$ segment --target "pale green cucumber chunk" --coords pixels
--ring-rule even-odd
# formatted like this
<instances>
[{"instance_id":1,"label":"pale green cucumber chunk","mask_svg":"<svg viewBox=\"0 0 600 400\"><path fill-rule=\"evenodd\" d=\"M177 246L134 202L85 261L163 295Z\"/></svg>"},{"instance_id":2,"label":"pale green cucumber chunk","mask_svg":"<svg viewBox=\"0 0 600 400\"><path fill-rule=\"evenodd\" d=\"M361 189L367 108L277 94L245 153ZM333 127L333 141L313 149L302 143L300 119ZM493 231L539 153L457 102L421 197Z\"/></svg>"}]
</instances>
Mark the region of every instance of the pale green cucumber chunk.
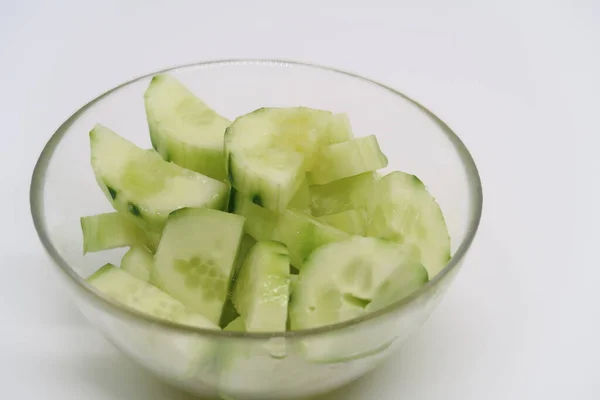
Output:
<instances>
[{"instance_id":1,"label":"pale green cucumber chunk","mask_svg":"<svg viewBox=\"0 0 600 400\"><path fill-rule=\"evenodd\" d=\"M236 201L237 205L234 212L246 217L246 232L258 240L272 240L280 242L287 246L290 256L291 263L296 269L301 269L304 259L317 248L325 244L347 239L350 235L348 233L322 222L308 214L297 210L286 210L279 213L259 207L242 197L238 197Z\"/></svg>"},{"instance_id":2,"label":"pale green cucumber chunk","mask_svg":"<svg viewBox=\"0 0 600 400\"><path fill-rule=\"evenodd\" d=\"M219 211L201 208L188 208L175 211L169 217L156 253L152 278L159 287L179 300L190 309L203 315L217 325L229 291L230 282L234 271L236 254L243 233L244 217Z\"/></svg>"},{"instance_id":3,"label":"pale green cucumber chunk","mask_svg":"<svg viewBox=\"0 0 600 400\"><path fill-rule=\"evenodd\" d=\"M439 206L435 200L429 193L424 185L416 176L397 171L385 176L376 182L368 208L369 220L367 231L368 236L384 238L406 245L423 264L427 269L430 277L433 277L442 270L451 257L450 239L444 218Z\"/></svg>"},{"instance_id":4,"label":"pale green cucumber chunk","mask_svg":"<svg viewBox=\"0 0 600 400\"><path fill-rule=\"evenodd\" d=\"M330 145L321 148L319 152L318 161L307 174L307 178L313 185L317 184L322 185L345 178L354 176L379 169L387 166L388 161L384 154L380 150L376 137L371 135L344 142Z\"/></svg>"},{"instance_id":5,"label":"pale green cucumber chunk","mask_svg":"<svg viewBox=\"0 0 600 400\"><path fill-rule=\"evenodd\" d=\"M245 229L244 227L246 233L256 240L271 240L278 218L278 213L259 206L255 204L236 191L233 187L231 191L229 211L236 214L244 216L246 218Z\"/></svg>"},{"instance_id":6,"label":"pale green cucumber chunk","mask_svg":"<svg viewBox=\"0 0 600 400\"><path fill-rule=\"evenodd\" d=\"M165 160L215 179L220 180L225 180L225 161L223 151L223 143L225 130L231 122L218 114L197 97L177 79L167 74L162 74L153 77L144 95L145 108L153 147Z\"/></svg>"},{"instance_id":7,"label":"pale green cucumber chunk","mask_svg":"<svg viewBox=\"0 0 600 400\"><path fill-rule=\"evenodd\" d=\"M151 274L153 267L154 259L152 254L146 248L135 246L129 249L122 259L120 266L123 270L129 273L139 279L151 283Z\"/></svg>"},{"instance_id":8,"label":"pale green cucumber chunk","mask_svg":"<svg viewBox=\"0 0 600 400\"><path fill-rule=\"evenodd\" d=\"M242 267L236 280L232 296L233 303L243 320L247 332L284 332L286 327L290 280L290 258L286 246L281 243L270 241L259 241L250 251Z\"/></svg>"},{"instance_id":9,"label":"pale green cucumber chunk","mask_svg":"<svg viewBox=\"0 0 600 400\"><path fill-rule=\"evenodd\" d=\"M233 332L245 332L246 330L244 322L244 320L242 317L238 317L232 321L223 329L224 331Z\"/></svg>"},{"instance_id":10,"label":"pale green cucumber chunk","mask_svg":"<svg viewBox=\"0 0 600 400\"><path fill-rule=\"evenodd\" d=\"M102 125L97 125L90 133L91 157L92 166L98 183L113 206L118 211L131 214L143 225L154 231L160 232L170 212L185 207L201 207L221 209L226 205L228 186L224 183L165 161L153 150L143 150Z\"/></svg>"},{"instance_id":11,"label":"pale green cucumber chunk","mask_svg":"<svg viewBox=\"0 0 600 400\"><path fill-rule=\"evenodd\" d=\"M227 129L225 135L225 153L227 160L227 176L232 186L255 203L271 210L284 210L298 189L305 176L305 171L311 168L314 163L318 148L327 141L326 132L331 120L330 112L301 107L294 108L263 108L237 118Z\"/></svg>"},{"instance_id":12,"label":"pale green cucumber chunk","mask_svg":"<svg viewBox=\"0 0 600 400\"><path fill-rule=\"evenodd\" d=\"M157 242L152 235L147 234L139 225L133 217L125 213L113 212L83 217L80 219L83 235L83 243L84 253L93 252L128 246L144 246L153 250L156 248Z\"/></svg>"},{"instance_id":13,"label":"pale green cucumber chunk","mask_svg":"<svg viewBox=\"0 0 600 400\"><path fill-rule=\"evenodd\" d=\"M307 181L305 180L301 182L301 183L294 196L288 204L287 208L294 209L310 213L311 209L311 204L310 189Z\"/></svg>"},{"instance_id":14,"label":"pale green cucumber chunk","mask_svg":"<svg viewBox=\"0 0 600 400\"><path fill-rule=\"evenodd\" d=\"M366 236L367 226L367 214L365 209L356 209L354 210L349 210L333 214L326 215L316 218L321 221L353 235Z\"/></svg>"},{"instance_id":15,"label":"pale green cucumber chunk","mask_svg":"<svg viewBox=\"0 0 600 400\"><path fill-rule=\"evenodd\" d=\"M166 293L144 281L137 278L125 271L108 263L89 278L88 282L98 290L107 296L123 304L140 312L170 321L202 328L219 329L219 327L205 317L186 308L182 303Z\"/></svg>"},{"instance_id":16,"label":"pale green cucumber chunk","mask_svg":"<svg viewBox=\"0 0 600 400\"><path fill-rule=\"evenodd\" d=\"M311 209L313 215L319 217L325 215L334 214L353 209L366 208L372 190L372 186L376 179L376 173L367 173L339 180L324 185L310 186L311 198Z\"/></svg>"},{"instance_id":17,"label":"pale green cucumber chunk","mask_svg":"<svg viewBox=\"0 0 600 400\"><path fill-rule=\"evenodd\" d=\"M351 140L354 138L351 126L347 114L343 113L332 115L331 121L327 129L326 135L327 139L327 144L332 144L339 143Z\"/></svg>"},{"instance_id":18,"label":"pale green cucumber chunk","mask_svg":"<svg viewBox=\"0 0 600 400\"><path fill-rule=\"evenodd\" d=\"M289 312L292 330L308 329L337 323L352 319L384 307L409 295L426 283L428 279L427 272L419 261L412 258L412 253L402 245L385 240L373 238L355 237L347 240L323 246L314 252L300 270L299 279L295 286Z\"/></svg>"}]
</instances>

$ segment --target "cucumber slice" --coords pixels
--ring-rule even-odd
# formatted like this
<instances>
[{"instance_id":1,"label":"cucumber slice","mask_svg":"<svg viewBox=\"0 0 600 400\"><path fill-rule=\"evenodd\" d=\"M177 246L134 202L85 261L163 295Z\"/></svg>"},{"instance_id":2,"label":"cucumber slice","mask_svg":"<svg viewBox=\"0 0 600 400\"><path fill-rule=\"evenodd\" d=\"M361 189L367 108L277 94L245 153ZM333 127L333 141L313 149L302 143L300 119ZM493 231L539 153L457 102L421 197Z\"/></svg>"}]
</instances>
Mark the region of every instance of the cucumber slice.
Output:
<instances>
[{"instance_id":1,"label":"cucumber slice","mask_svg":"<svg viewBox=\"0 0 600 400\"><path fill-rule=\"evenodd\" d=\"M339 180L323 185L310 187L311 195L311 207L313 215L319 217L325 215L334 214L353 209L366 208L369 197L372 191L372 186L376 179L376 173L366 173L359 175Z\"/></svg>"},{"instance_id":2,"label":"cucumber slice","mask_svg":"<svg viewBox=\"0 0 600 400\"><path fill-rule=\"evenodd\" d=\"M144 150L139 148L102 125L98 125L90 132L91 154L92 166L98 182L105 194L116 210L133 215L142 223L153 230L161 230L170 212L183 207L202 207L222 209L225 205L228 189L226 184L165 161L154 150Z\"/></svg>"},{"instance_id":3,"label":"cucumber slice","mask_svg":"<svg viewBox=\"0 0 600 400\"><path fill-rule=\"evenodd\" d=\"M295 108L263 108L237 118L227 129L225 135L225 151L227 159L227 172L231 185L257 204L272 210L284 210L296 192L305 175L305 171L312 167L318 149L326 140L326 131L331 121L331 112L300 107Z\"/></svg>"},{"instance_id":4,"label":"cucumber slice","mask_svg":"<svg viewBox=\"0 0 600 400\"><path fill-rule=\"evenodd\" d=\"M326 133L328 144L332 144L339 143L351 140L354 138L348 116L344 112L339 114L334 114L331 121L329 125Z\"/></svg>"},{"instance_id":5,"label":"cucumber slice","mask_svg":"<svg viewBox=\"0 0 600 400\"><path fill-rule=\"evenodd\" d=\"M370 135L345 142L334 144L321 148L319 154L318 163L315 163L311 170L307 175L307 179L313 184L322 185L345 178L354 176L379 169L387 166L388 160L380 149L375 135Z\"/></svg>"},{"instance_id":6,"label":"cucumber slice","mask_svg":"<svg viewBox=\"0 0 600 400\"><path fill-rule=\"evenodd\" d=\"M174 211L169 217L156 253L153 274L153 278L158 286L179 300L190 309L203 315L217 325L229 291L229 286L233 273L236 255L243 231L244 217L219 211L201 208L187 208Z\"/></svg>"},{"instance_id":7,"label":"cucumber slice","mask_svg":"<svg viewBox=\"0 0 600 400\"><path fill-rule=\"evenodd\" d=\"M98 290L109 297L141 312L171 321L193 326L218 330L220 328L202 315L190 311L179 301L157 288L110 264L106 264L88 279L88 282Z\"/></svg>"},{"instance_id":8,"label":"cucumber slice","mask_svg":"<svg viewBox=\"0 0 600 400\"><path fill-rule=\"evenodd\" d=\"M238 197L234 209L235 213L246 217L246 232L258 240L271 240L281 242L287 246L292 264L296 268L301 269L304 259L317 248L325 244L347 239L350 235L343 231L320 221L306 213L295 210L287 210L279 213L259 207L242 197Z\"/></svg>"},{"instance_id":9,"label":"cucumber slice","mask_svg":"<svg viewBox=\"0 0 600 400\"><path fill-rule=\"evenodd\" d=\"M321 221L351 234L355 235L366 236L367 224L367 214L365 209L358 209L356 210L351 210L343 211L339 213L322 216L317 219Z\"/></svg>"},{"instance_id":10,"label":"cucumber slice","mask_svg":"<svg viewBox=\"0 0 600 400\"><path fill-rule=\"evenodd\" d=\"M231 122L218 114L197 97L179 81L175 78L166 74L154 76L144 95L145 108L153 147L166 161L170 161L182 167L189 169L218 180L225 180L225 164L223 152L223 143L225 130Z\"/></svg>"},{"instance_id":11,"label":"cucumber slice","mask_svg":"<svg viewBox=\"0 0 600 400\"><path fill-rule=\"evenodd\" d=\"M430 277L434 277L447 263L451 257L450 248L450 239L443 215L439 206L423 184L416 176L397 171L389 174L380 179L374 186L372 198L368 207L370 219L367 230L368 236L384 238L409 246L427 269Z\"/></svg>"},{"instance_id":12,"label":"cucumber slice","mask_svg":"<svg viewBox=\"0 0 600 400\"><path fill-rule=\"evenodd\" d=\"M150 249L155 249L157 242L154 237L147 234L137 223L134 218L127 214L116 212L83 217L80 219L83 235L83 243L84 253L93 252L128 246L145 246Z\"/></svg>"},{"instance_id":13,"label":"cucumber slice","mask_svg":"<svg viewBox=\"0 0 600 400\"><path fill-rule=\"evenodd\" d=\"M238 317L231 322L223 329L224 331L235 332L245 332L246 330L243 318L242 317Z\"/></svg>"},{"instance_id":14,"label":"cucumber slice","mask_svg":"<svg viewBox=\"0 0 600 400\"><path fill-rule=\"evenodd\" d=\"M403 246L389 241L373 238L354 237L348 240L324 246L314 252L301 270L290 306L291 330L308 329L333 324L354 318L376 310L409 295L428 281L428 275L421 263L411 258L411 253Z\"/></svg>"},{"instance_id":15,"label":"cucumber slice","mask_svg":"<svg viewBox=\"0 0 600 400\"><path fill-rule=\"evenodd\" d=\"M148 250L142 247L131 247L123 257L121 261L121 269L127 272L137 278L146 282L151 282L151 273L154 261L153 256Z\"/></svg>"},{"instance_id":16,"label":"cucumber slice","mask_svg":"<svg viewBox=\"0 0 600 400\"><path fill-rule=\"evenodd\" d=\"M290 280L290 260L287 248L281 243L270 241L259 241L251 250L244 262L236 281L232 297L233 303L243 320L247 332L272 332L285 331L286 327Z\"/></svg>"},{"instance_id":17,"label":"cucumber slice","mask_svg":"<svg viewBox=\"0 0 600 400\"><path fill-rule=\"evenodd\" d=\"M310 193L310 189L307 181L305 179L300 185L294 196L288 204L288 208L302 211L310 213L311 201Z\"/></svg>"}]
</instances>

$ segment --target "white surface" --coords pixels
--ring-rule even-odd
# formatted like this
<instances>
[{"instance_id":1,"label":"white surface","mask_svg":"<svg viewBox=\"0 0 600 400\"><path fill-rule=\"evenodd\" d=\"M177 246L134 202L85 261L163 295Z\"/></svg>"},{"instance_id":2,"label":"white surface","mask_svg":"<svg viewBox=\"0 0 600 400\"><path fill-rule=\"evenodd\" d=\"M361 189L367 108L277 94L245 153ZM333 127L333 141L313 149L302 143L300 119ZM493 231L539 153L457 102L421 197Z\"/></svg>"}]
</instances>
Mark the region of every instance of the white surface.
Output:
<instances>
[{"instance_id":1,"label":"white surface","mask_svg":"<svg viewBox=\"0 0 600 400\"><path fill-rule=\"evenodd\" d=\"M459 133L473 153L484 181L484 216L478 237L455 284L426 326L390 361L374 373L326 399L562 399L569 395L581 400L600 398L600 264L595 254L599 239L598 124L593 115L599 104L600 6L594 1L534 2L507 1L483 8L472 2L420 2L421 7L382 8L371 0L358 9L345 0L342 8L318 6L306 1L262 8L261 2L226 2L230 10L216 6L216 2L166 8L160 1L100 1L93 4L60 1L0 2L0 110L3 139L0 174L4 190L0 205L5 210L0 245L4 271L0 286L0 378L3 399L186 399L190 398L156 382L120 355L82 318L67 298L33 230L28 207L29 178L37 156L54 129L82 104L121 81L167 66L207 59L250 57L290 58L330 65L360 73L400 89L428 106Z\"/></svg>"}]
</instances>

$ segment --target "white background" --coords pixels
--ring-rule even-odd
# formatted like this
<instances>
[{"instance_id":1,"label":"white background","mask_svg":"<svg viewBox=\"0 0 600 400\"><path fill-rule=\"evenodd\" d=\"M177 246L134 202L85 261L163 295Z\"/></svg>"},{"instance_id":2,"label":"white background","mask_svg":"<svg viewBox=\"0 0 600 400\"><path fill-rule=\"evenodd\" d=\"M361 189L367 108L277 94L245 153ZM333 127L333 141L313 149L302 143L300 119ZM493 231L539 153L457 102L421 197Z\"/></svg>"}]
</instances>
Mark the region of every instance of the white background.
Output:
<instances>
[{"instance_id":1,"label":"white background","mask_svg":"<svg viewBox=\"0 0 600 400\"><path fill-rule=\"evenodd\" d=\"M371 0L356 6L349 0L330 6L320 2L197 1L192 3L148 1L0 1L0 163L2 220L0 247L3 271L0 280L0 397L10 399L71 399L104 400L190 399L156 381L116 352L70 303L34 232L29 212L28 194L30 174L39 152L55 129L83 104L120 82L164 67L201 60L242 57L295 59L338 67L371 77L401 90L431 108L463 138L479 166L484 186L484 214L480 230L462 272L426 326L392 359L374 373L326 399L454 399L600 399L600 249L599 126L595 114L600 108L600 3L591 1L488 2L462 1L415 1L392 7Z\"/></svg>"}]
</instances>

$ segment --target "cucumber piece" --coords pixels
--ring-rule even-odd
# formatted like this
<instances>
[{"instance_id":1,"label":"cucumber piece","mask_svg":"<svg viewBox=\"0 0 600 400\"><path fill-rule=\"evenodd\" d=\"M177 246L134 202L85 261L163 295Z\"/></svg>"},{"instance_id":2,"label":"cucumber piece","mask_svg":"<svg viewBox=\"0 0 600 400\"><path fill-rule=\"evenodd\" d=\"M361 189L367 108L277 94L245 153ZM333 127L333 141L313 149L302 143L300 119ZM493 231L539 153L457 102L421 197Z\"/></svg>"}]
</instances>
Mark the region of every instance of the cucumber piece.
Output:
<instances>
[{"instance_id":1,"label":"cucumber piece","mask_svg":"<svg viewBox=\"0 0 600 400\"><path fill-rule=\"evenodd\" d=\"M319 217L317 219L334 227L354 235L366 236L367 224L367 214L365 209L357 209L355 210L350 210L344 211L334 214L327 215Z\"/></svg>"},{"instance_id":2,"label":"cucumber piece","mask_svg":"<svg viewBox=\"0 0 600 400\"><path fill-rule=\"evenodd\" d=\"M233 332L245 332L246 330L243 318L242 317L238 317L231 322L223 329L224 331Z\"/></svg>"},{"instance_id":3,"label":"cucumber piece","mask_svg":"<svg viewBox=\"0 0 600 400\"><path fill-rule=\"evenodd\" d=\"M244 262L236 281L232 297L233 303L242 318L247 332L284 332L286 327L290 280L290 258L286 246L281 243L270 241L259 241L251 250Z\"/></svg>"},{"instance_id":4,"label":"cucumber piece","mask_svg":"<svg viewBox=\"0 0 600 400\"><path fill-rule=\"evenodd\" d=\"M256 240L269 240L272 238L273 232L277 223L278 214L275 212L259 206L253 203L241 195L238 195L234 188L231 191L232 195L230 199L230 206L229 208L231 212L246 217L245 230L246 233Z\"/></svg>"},{"instance_id":5,"label":"cucumber piece","mask_svg":"<svg viewBox=\"0 0 600 400\"><path fill-rule=\"evenodd\" d=\"M302 211L310 213L311 201L310 193L310 189L307 181L305 179L300 185L294 196L288 204L288 208Z\"/></svg>"},{"instance_id":6,"label":"cucumber piece","mask_svg":"<svg viewBox=\"0 0 600 400\"><path fill-rule=\"evenodd\" d=\"M223 151L224 132L231 122L218 114L197 97L179 81L175 78L166 74L161 74L153 77L144 95L145 109L153 147L165 160L215 179L220 180L225 180L225 163Z\"/></svg>"},{"instance_id":7,"label":"cucumber piece","mask_svg":"<svg viewBox=\"0 0 600 400\"><path fill-rule=\"evenodd\" d=\"M285 209L305 177L305 171L311 168L314 163L318 148L326 141L326 131L331 121L331 112L299 107L294 108L262 108L237 118L227 129L225 135L225 155L227 159L227 176L232 186L255 203L268 209L281 211Z\"/></svg>"},{"instance_id":8,"label":"cucumber piece","mask_svg":"<svg viewBox=\"0 0 600 400\"><path fill-rule=\"evenodd\" d=\"M450 239L444 218L439 206L423 184L416 176L397 171L385 176L374 184L373 195L368 206L369 220L367 231L368 236L384 238L403 244L411 248L416 258L420 259L428 271L430 277L433 277L443 269L451 257L450 248Z\"/></svg>"},{"instance_id":9,"label":"cucumber piece","mask_svg":"<svg viewBox=\"0 0 600 400\"><path fill-rule=\"evenodd\" d=\"M156 253L154 267L152 276L158 287L170 294L192 310L203 315L217 325L229 291L229 285L233 274L236 255L243 231L244 218L233 214L202 208L185 208L173 212L169 217Z\"/></svg>"},{"instance_id":10,"label":"cucumber piece","mask_svg":"<svg viewBox=\"0 0 600 400\"><path fill-rule=\"evenodd\" d=\"M376 173L366 173L359 175L339 180L323 185L310 187L311 197L311 205L312 215L319 217L325 215L334 214L353 209L366 208L369 197L372 191L372 186L376 179Z\"/></svg>"},{"instance_id":11,"label":"cucumber piece","mask_svg":"<svg viewBox=\"0 0 600 400\"><path fill-rule=\"evenodd\" d=\"M170 212L183 207L202 207L222 209L225 205L228 189L226 184L165 161L154 150L143 150L102 125L96 125L90 133L91 155L92 166L98 183L113 206L118 211L131 214L143 225L154 231L160 232Z\"/></svg>"},{"instance_id":12,"label":"cucumber piece","mask_svg":"<svg viewBox=\"0 0 600 400\"><path fill-rule=\"evenodd\" d=\"M89 283L105 295L133 309L156 317L175 322L198 327L218 330L220 328L203 316L189 310L179 301L157 288L137 278L125 271L110 264L107 264L87 279Z\"/></svg>"},{"instance_id":13,"label":"cucumber piece","mask_svg":"<svg viewBox=\"0 0 600 400\"><path fill-rule=\"evenodd\" d=\"M121 260L121 269L122 269L135 277L146 282L151 282L151 273L154 261L153 255L146 248L134 246L130 248Z\"/></svg>"},{"instance_id":14,"label":"cucumber piece","mask_svg":"<svg viewBox=\"0 0 600 400\"><path fill-rule=\"evenodd\" d=\"M322 185L345 178L354 176L379 169L387 166L388 160L380 149L375 135L370 135L345 142L334 144L321 148L319 154L318 163L315 163L311 170L307 175L307 179L313 184Z\"/></svg>"},{"instance_id":15,"label":"cucumber piece","mask_svg":"<svg viewBox=\"0 0 600 400\"><path fill-rule=\"evenodd\" d=\"M304 259L317 248L325 244L347 239L350 234L320 221L306 213L295 210L287 210L279 213L257 206L246 199L239 197L236 202L235 213L246 216L246 232L258 240L271 240L281 242L287 246L292 264L296 268L301 269Z\"/></svg>"},{"instance_id":16,"label":"cucumber piece","mask_svg":"<svg viewBox=\"0 0 600 400\"><path fill-rule=\"evenodd\" d=\"M351 140L354 138L348 116L344 112L339 114L334 114L328 127L326 133L327 139L327 143L332 144L339 143Z\"/></svg>"},{"instance_id":17,"label":"cucumber piece","mask_svg":"<svg viewBox=\"0 0 600 400\"><path fill-rule=\"evenodd\" d=\"M256 240L251 236L247 234L244 234L241 240L236 258L235 272L236 276L240 269L248 254L254 245L256 244Z\"/></svg>"},{"instance_id":18,"label":"cucumber piece","mask_svg":"<svg viewBox=\"0 0 600 400\"><path fill-rule=\"evenodd\" d=\"M290 297L293 293L295 288L296 283L297 285L299 275L290 274Z\"/></svg>"},{"instance_id":19,"label":"cucumber piece","mask_svg":"<svg viewBox=\"0 0 600 400\"><path fill-rule=\"evenodd\" d=\"M117 212L113 212L83 217L80 219L83 235L83 243L84 253L93 252L128 246L144 246L150 249L155 249L157 242L154 237L147 234L137 223L134 218L126 214Z\"/></svg>"},{"instance_id":20,"label":"cucumber piece","mask_svg":"<svg viewBox=\"0 0 600 400\"><path fill-rule=\"evenodd\" d=\"M312 254L301 270L290 306L291 330L308 329L337 323L369 313L408 296L427 282L428 278L427 272L420 262L413 259L411 253L403 245L375 238L354 237L348 240L323 246Z\"/></svg>"}]
</instances>

